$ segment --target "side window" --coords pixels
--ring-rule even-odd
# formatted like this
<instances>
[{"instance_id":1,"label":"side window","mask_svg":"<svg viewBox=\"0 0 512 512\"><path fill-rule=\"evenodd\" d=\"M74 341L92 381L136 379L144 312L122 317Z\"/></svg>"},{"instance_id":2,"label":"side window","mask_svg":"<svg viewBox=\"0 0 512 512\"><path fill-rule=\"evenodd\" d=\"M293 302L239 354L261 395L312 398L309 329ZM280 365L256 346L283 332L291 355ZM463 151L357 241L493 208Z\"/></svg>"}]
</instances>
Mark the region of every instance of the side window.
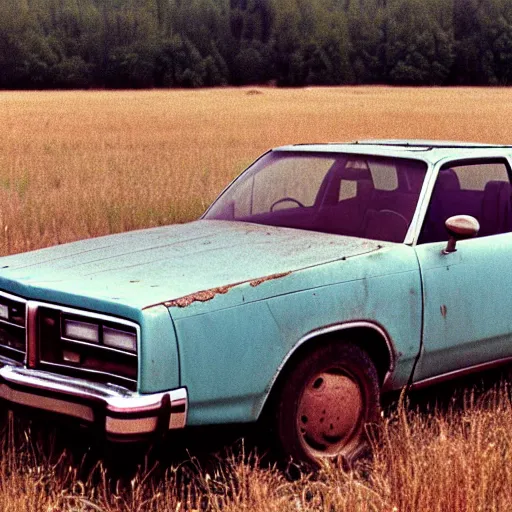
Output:
<instances>
[{"instance_id":1,"label":"side window","mask_svg":"<svg viewBox=\"0 0 512 512\"><path fill-rule=\"evenodd\" d=\"M339 192L338 201L342 201L350 199L355 199L358 195L358 184L363 180L371 181L372 189L379 191L394 191L398 189L397 163L393 161L386 161L385 159L365 158L366 159L348 160L345 165L343 172L344 175L353 175L349 178L341 178Z\"/></svg>"},{"instance_id":2,"label":"side window","mask_svg":"<svg viewBox=\"0 0 512 512\"><path fill-rule=\"evenodd\" d=\"M374 184L376 189L391 191L397 190L398 186L397 168L395 163L390 163L383 161L369 161L369 166Z\"/></svg>"},{"instance_id":3,"label":"side window","mask_svg":"<svg viewBox=\"0 0 512 512\"><path fill-rule=\"evenodd\" d=\"M474 216L479 222L480 228L479 237L508 232L512 231L512 205L511 201L512 189L510 183L507 163L503 160L476 161L464 162L459 161L444 165L439 172L433 192L419 241L421 243L445 241L448 237L445 226L445 222L450 216L462 214Z\"/></svg>"},{"instance_id":4,"label":"side window","mask_svg":"<svg viewBox=\"0 0 512 512\"><path fill-rule=\"evenodd\" d=\"M343 180L343 178L340 182L338 201L339 202L346 200L353 199L357 197L357 181L351 180Z\"/></svg>"}]
</instances>

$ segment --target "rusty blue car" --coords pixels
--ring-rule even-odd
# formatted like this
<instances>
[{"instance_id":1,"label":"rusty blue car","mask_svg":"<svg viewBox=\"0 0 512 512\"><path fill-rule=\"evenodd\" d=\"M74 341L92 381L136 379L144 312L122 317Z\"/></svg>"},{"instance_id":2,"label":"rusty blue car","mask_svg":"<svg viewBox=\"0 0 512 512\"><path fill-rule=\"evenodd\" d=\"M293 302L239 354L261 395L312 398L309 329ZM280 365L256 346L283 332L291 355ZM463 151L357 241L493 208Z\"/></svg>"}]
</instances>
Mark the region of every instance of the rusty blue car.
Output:
<instances>
[{"instance_id":1,"label":"rusty blue car","mask_svg":"<svg viewBox=\"0 0 512 512\"><path fill-rule=\"evenodd\" d=\"M415 140L369 140L351 143L292 145L270 150L233 181L198 221L106 236L0 258L0 397L8 407L48 411L94 427L113 440L129 440L166 434L188 427L256 422L265 416L284 456L313 464L325 458L354 457L364 445L368 424L378 421L382 394L409 385L419 387L512 360L512 272L507 271L512 250L511 171L512 146Z\"/></svg>"}]
</instances>

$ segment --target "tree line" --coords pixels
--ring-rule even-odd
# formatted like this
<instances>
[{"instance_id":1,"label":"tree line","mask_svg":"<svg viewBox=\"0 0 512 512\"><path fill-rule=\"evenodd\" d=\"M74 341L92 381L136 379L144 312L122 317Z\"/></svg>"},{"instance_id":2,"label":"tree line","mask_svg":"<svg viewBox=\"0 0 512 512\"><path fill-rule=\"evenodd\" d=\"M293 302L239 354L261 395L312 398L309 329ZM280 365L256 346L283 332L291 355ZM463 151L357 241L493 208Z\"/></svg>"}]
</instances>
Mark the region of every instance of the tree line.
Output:
<instances>
[{"instance_id":1,"label":"tree line","mask_svg":"<svg viewBox=\"0 0 512 512\"><path fill-rule=\"evenodd\" d=\"M0 88L116 88L191 87L274 83L281 86L356 84L441 85L507 85L512 83L512 2L506 0L0 0Z\"/></svg>"}]
</instances>

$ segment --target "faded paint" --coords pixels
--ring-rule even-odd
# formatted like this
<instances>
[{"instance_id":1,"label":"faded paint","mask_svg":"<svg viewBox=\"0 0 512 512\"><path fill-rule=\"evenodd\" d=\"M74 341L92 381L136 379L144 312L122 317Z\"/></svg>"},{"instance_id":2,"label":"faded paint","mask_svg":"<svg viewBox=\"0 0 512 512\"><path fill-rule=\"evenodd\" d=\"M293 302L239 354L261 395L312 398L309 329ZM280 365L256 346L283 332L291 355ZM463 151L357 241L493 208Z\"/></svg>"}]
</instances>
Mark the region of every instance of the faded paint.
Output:
<instances>
[{"instance_id":1,"label":"faded paint","mask_svg":"<svg viewBox=\"0 0 512 512\"><path fill-rule=\"evenodd\" d=\"M387 385L390 390L407 383L420 346L422 295L415 249L400 243L379 251L380 257L375 257L375 252L294 272L284 279L276 279L252 288L249 283L231 288L229 292L205 303L196 303L193 307L169 309L176 327L181 366L181 384L189 389L189 425L203 425L227 421L238 422L251 421L257 419L270 390L270 385L287 357L308 333L317 332L327 326L360 320L384 326L401 357ZM404 294L404 290L414 290L413 294Z\"/></svg>"},{"instance_id":2,"label":"faded paint","mask_svg":"<svg viewBox=\"0 0 512 512\"><path fill-rule=\"evenodd\" d=\"M510 269L510 255L512 251L512 233L459 241L457 245L457 252L446 255L441 252L446 242L431 243L419 245L416 249L422 277L424 298L424 346L415 373L415 380L423 380L457 371L462 367L478 366L489 361L509 357L512 340L512 320L510 314L512 307L512 295L508 292L512 287L512 273Z\"/></svg>"},{"instance_id":3,"label":"faded paint","mask_svg":"<svg viewBox=\"0 0 512 512\"><path fill-rule=\"evenodd\" d=\"M248 282L313 266L378 250L379 245L395 245L343 236L239 222L203 220L181 225L174 225L102 237L6 257L1 261L10 267L0 270L0 289L13 290L13 285L19 289L14 292L29 298L41 299L83 308L83 301L90 297L100 301L100 310L117 314L120 305L142 309L162 304L204 291L219 289L219 293L234 283Z\"/></svg>"}]
</instances>

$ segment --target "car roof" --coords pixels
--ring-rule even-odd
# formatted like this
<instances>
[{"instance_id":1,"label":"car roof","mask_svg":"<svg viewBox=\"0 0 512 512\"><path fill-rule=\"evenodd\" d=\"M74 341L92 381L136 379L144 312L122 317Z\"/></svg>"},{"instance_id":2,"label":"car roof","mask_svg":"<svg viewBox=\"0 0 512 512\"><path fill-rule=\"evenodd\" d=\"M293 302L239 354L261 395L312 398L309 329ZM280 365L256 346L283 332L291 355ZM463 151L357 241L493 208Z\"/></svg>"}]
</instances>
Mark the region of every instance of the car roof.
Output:
<instances>
[{"instance_id":1,"label":"car roof","mask_svg":"<svg viewBox=\"0 0 512 512\"><path fill-rule=\"evenodd\" d=\"M488 144L472 142L411 139L370 139L351 142L299 144L284 146L274 149L278 151L295 151L318 152L348 153L409 158L417 158L432 164L446 158L480 158L512 155L512 145Z\"/></svg>"}]
</instances>

